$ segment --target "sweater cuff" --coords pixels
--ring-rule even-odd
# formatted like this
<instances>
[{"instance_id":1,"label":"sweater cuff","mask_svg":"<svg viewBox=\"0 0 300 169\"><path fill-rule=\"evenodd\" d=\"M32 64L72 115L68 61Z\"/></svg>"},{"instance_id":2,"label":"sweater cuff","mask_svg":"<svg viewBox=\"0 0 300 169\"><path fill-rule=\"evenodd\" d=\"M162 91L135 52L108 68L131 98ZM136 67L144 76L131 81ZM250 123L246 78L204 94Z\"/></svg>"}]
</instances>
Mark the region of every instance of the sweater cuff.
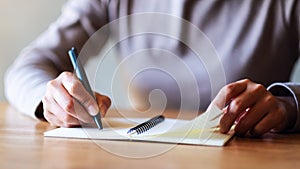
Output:
<instances>
[{"instance_id":1,"label":"sweater cuff","mask_svg":"<svg viewBox=\"0 0 300 169\"><path fill-rule=\"evenodd\" d=\"M297 111L295 124L289 131L293 132L300 131L300 104L299 106L300 100L300 87L299 83L287 82L289 83L274 83L270 85L267 89L268 90L275 96L292 96L294 99Z\"/></svg>"}]
</instances>

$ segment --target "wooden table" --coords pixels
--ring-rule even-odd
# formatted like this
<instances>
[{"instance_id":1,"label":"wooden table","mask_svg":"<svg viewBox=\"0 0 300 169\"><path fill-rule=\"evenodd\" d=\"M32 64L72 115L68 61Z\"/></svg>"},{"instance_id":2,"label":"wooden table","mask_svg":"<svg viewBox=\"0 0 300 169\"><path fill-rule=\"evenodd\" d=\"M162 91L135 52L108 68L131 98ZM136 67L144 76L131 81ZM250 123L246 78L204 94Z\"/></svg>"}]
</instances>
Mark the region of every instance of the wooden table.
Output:
<instances>
[{"instance_id":1,"label":"wooden table","mask_svg":"<svg viewBox=\"0 0 300 169\"><path fill-rule=\"evenodd\" d=\"M228 168L233 169L241 169L245 168L254 169L264 168L269 169L283 168L282 169L296 168L300 166L300 134L266 134L262 139L239 138L235 137L226 147L214 147L183 145L175 145L167 151L147 158L128 158L114 154L109 151L104 149L91 140L54 138L44 138L42 133L53 128L46 123L33 120L19 113L13 108L6 103L0 103L0 168L3 169L32 169L49 168L54 169L65 168L86 169L101 168L105 169L110 168L139 168L143 169L174 168L192 168L215 169L219 168L224 169ZM97 143L108 146L120 152L149 152L171 146L169 144L115 141L98 141Z\"/></svg>"}]
</instances>

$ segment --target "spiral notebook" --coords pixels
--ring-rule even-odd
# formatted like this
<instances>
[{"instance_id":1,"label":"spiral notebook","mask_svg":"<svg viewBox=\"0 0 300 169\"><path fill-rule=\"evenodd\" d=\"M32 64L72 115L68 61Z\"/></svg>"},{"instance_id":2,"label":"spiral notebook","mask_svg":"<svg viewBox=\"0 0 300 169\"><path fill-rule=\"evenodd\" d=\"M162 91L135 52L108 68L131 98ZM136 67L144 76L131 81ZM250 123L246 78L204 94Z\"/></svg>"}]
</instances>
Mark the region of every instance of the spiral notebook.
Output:
<instances>
[{"instance_id":1,"label":"spiral notebook","mask_svg":"<svg viewBox=\"0 0 300 169\"><path fill-rule=\"evenodd\" d=\"M99 130L95 128L59 128L45 132L44 135L46 137L57 137L70 138L91 139L108 140L131 141L156 142L178 144L208 145L211 146L224 146L230 139L234 135L230 132L229 134L220 134L218 126L222 111L215 107L211 107L209 110L192 120L185 120L171 119L167 118L149 126L143 129L143 131L138 134L128 134L130 130L140 124L147 122L150 119L138 118L103 118L102 120L104 128L103 130Z\"/></svg>"}]
</instances>

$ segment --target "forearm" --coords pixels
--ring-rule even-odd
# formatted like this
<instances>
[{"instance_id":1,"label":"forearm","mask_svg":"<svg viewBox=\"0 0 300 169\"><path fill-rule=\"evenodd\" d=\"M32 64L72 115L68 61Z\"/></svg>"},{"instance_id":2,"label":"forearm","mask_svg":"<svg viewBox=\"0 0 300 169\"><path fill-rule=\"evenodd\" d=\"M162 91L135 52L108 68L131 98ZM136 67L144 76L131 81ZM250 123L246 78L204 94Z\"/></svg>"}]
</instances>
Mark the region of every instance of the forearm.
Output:
<instances>
[{"instance_id":1,"label":"forearm","mask_svg":"<svg viewBox=\"0 0 300 169\"><path fill-rule=\"evenodd\" d=\"M67 50L74 46L80 50L84 44L94 31L96 31L106 21L100 22L102 16L106 18L103 14L106 11L95 11L96 9L103 10L104 6L99 7L101 1L93 0L88 1L82 0L78 0L76 1L69 1L69 3L65 5L61 16L38 38L26 48L21 53L8 70L5 77L5 93L8 101L18 109L18 111L22 112L36 118L35 112L45 93L47 82L57 77L62 71L72 71L72 67L67 54Z\"/></svg>"},{"instance_id":2,"label":"forearm","mask_svg":"<svg viewBox=\"0 0 300 169\"><path fill-rule=\"evenodd\" d=\"M7 72L5 78L5 93L7 98L11 105L15 107L20 111L35 118L35 112L34 114L36 108L40 103L42 97L45 92L45 87L47 82L51 79L56 76L57 72L52 68L48 66L44 65L45 66L38 65L34 63L30 64L28 62L25 64L13 64Z\"/></svg>"}]
</instances>

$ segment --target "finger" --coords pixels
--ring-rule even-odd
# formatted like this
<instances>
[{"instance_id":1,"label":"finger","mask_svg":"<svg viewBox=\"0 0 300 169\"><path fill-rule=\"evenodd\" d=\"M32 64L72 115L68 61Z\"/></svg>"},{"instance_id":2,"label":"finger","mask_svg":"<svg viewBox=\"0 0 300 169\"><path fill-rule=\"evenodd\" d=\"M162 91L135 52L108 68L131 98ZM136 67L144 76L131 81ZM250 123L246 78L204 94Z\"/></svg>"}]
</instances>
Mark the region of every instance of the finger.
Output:
<instances>
[{"instance_id":1,"label":"finger","mask_svg":"<svg viewBox=\"0 0 300 169\"><path fill-rule=\"evenodd\" d=\"M248 108L252 106L255 103L252 101L248 100L249 98L247 94L245 93L237 97L233 100L230 103L227 108L227 110L224 114L220 121L220 131L223 133L227 133L230 129L233 124L237 121L240 123L239 121L243 119L246 114L248 114Z\"/></svg>"},{"instance_id":2,"label":"finger","mask_svg":"<svg viewBox=\"0 0 300 169\"><path fill-rule=\"evenodd\" d=\"M260 84L249 84L246 90L238 96L236 96L232 101L231 99L229 111L230 112L237 114L237 115L249 108L251 107L264 97L264 96L268 94L265 88L265 87Z\"/></svg>"},{"instance_id":3,"label":"finger","mask_svg":"<svg viewBox=\"0 0 300 169\"><path fill-rule=\"evenodd\" d=\"M89 114L93 115L97 115L99 110L99 108L95 100L92 95L89 94L85 89L81 82L72 74L72 76L71 77L69 73L68 75L67 73L62 75L62 79L63 77L64 79L62 82L64 87L68 92L72 96L82 104L84 108L88 111Z\"/></svg>"},{"instance_id":4,"label":"finger","mask_svg":"<svg viewBox=\"0 0 300 169\"><path fill-rule=\"evenodd\" d=\"M231 127L238 118L245 112L250 108L250 109L267 93L265 88L261 85L250 82L246 90L238 96L237 96L230 102L228 107L227 109L227 113L225 113L221 119L220 124L222 134L223 133L225 133L229 131ZM248 114L247 112L245 115Z\"/></svg>"},{"instance_id":5,"label":"finger","mask_svg":"<svg viewBox=\"0 0 300 169\"><path fill-rule=\"evenodd\" d=\"M60 112L58 113L64 112L74 117L74 118L78 118L79 120L84 122L87 123L91 121L91 118L84 108L74 99L72 97L68 92L62 85L60 81L51 81L47 84L47 88L51 96L48 97L53 97L54 102L56 102L52 104L55 104L61 108L61 112L57 111L58 110L52 110L52 112Z\"/></svg>"},{"instance_id":6,"label":"finger","mask_svg":"<svg viewBox=\"0 0 300 169\"><path fill-rule=\"evenodd\" d=\"M49 124L53 126L68 127L76 126L78 124L69 124L65 123L60 120L59 119L56 115L49 111L47 110L49 109L44 109L44 112L43 113L45 118L49 123Z\"/></svg>"},{"instance_id":7,"label":"finger","mask_svg":"<svg viewBox=\"0 0 300 169\"><path fill-rule=\"evenodd\" d=\"M43 114L45 118L50 124L50 125L57 126L61 126L62 122L58 120L56 116L49 111L50 108L51 110L51 105L54 104L56 104L53 99L49 99L52 97L49 96L49 92L47 91L45 95L42 99L43 107Z\"/></svg>"},{"instance_id":8,"label":"finger","mask_svg":"<svg viewBox=\"0 0 300 169\"><path fill-rule=\"evenodd\" d=\"M74 124L66 123L62 121L60 121L57 117L57 116L50 112L45 113L47 114L47 117L51 120L49 121L48 121L51 125L56 126L70 128L68 127L73 127L80 126L80 124L78 123Z\"/></svg>"},{"instance_id":9,"label":"finger","mask_svg":"<svg viewBox=\"0 0 300 169\"><path fill-rule=\"evenodd\" d=\"M44 116L47 121L50 125L58 127L63 125L63 123L61 121L57 119L55 115L50 112L46 110L44 110Z\"/></svg>"},{"instance_id":10,"label":"finger","mask_svg":"<svg viewBox=\"0 0 300 169\"><path fill-rule=\"evenodd\" d=\"M88 123L92 121L92 119L91 117L86 110L77 100L72 98L67 92L65 89L61 88L59 88L53 93L53 97L56 102L57 103L58 103L62 111L75 118L83 122ZM67 96L68 95L70 96ZM69 100L66 100L67 99Z\"/></svg>"},{"instance_id":11,"label":"finger","mask_svg":"<svg viewBox=\"0 0 300 169\"><path fill-rule=\"evenodd\" d=\"M93 123L93 119L92 117L86 110L78 101L74 99L73 101L74 107L74 112L70 113L67 114L69 114L74 117L75 117L82 122L87 123Z\"/></svg>"},{"instance_id":12,"label":"finger","mask_svg":"<svg viewBox=\"0 0 300 169\"><path fill-rule=\"evenodd\" d=\"M227 85L222 88L219 92L215 98L211 103L217 106L221 109L225 107L231 99L237 96L241 93L245 91L247 87L247 81L245 80L241 80Z\"/></svg>"},{"instance_id":13,"label":"finger","mask_svg":"<svg viewBox=\"0 0 300 169\"><path fill-rule=\"evenodd\" d=\"M250 129L250 134L253 136L260 136L268 132L276 126L279 125L280 121L277 120L279 119L274 118L269 112L260 122L255 125L251 131Z\"/></svg>"},{"instance_id":14,"label":"finger","mask_svg":"<svg viewBox=\"0 0 300 169\"><path fill-rule=\"evenodd\" d=\"M278 105L275 100L271 100L270 103L269 105L268 103L269 109L269 111L263 119L253 127L250 133L254 136L260 136L269 131L281 125L284 120L285 116L285 112L286 112L282 106Z\"/></svg>"},{"instance_id":15,"label":"finger","mask_svg":"<svg viewBox=\"0 0 300 169\"><path fill-rule=\"evenodd\" d=\"M66 127L74 125L78 125L80 124L77 118L74 117L65 112L58 104L53 98L54 97L44 97L43 100L43 104L45 107L44 106L45 113L50 113L54 115L56 119L60 121L62 123L58 123L56 120L50 119L53 124L54 120L56 123L54 124L58 124L61 126L66 126Z\"/></svg>"},{"instance_id":16,"label":"finger","mask_svg":"<svg viewBox=\"0 0 300 169\"><path fill-rule=\"evenodd\" d=\"M237 123L235 127L235 133L238 135L242 136L244 135L254 127L267 113L268 108L266 106L263 102L259 102L256 104L247 111L242 116L237 122Z\"/></svg>"},{"instance_id":17,"label":"finger","mask_svg":"<svg viewBox=\"0 0 300 169\"><path fill-rule=\"evenodd\" d=\"M105 116L106 113L108 109L111 105L111 100L108 96L102 95L98 93L95 93L96 98L99 106L100 107L101 115L101 116Z\"/></svg>"},{"instance_id":18,"label":"finger","mask_svg":"<svg viewBox=\"0 0 300 169\"><path fill-rule=\"evenodd\" d=\"M226 109L226 111L224 111L224 115L221 117L220 122L220 132L223 133L227 133L230 129L231 127L234 123L236 118L237 118L236 114L229 112L229 109L230 105L228 105Z\"/></svg>"},{"instance_id":19,"label":"finger","mask_svg":"<svg viewBox=\"0 0 300 169\"><path fill-rule=\"evenodd\" d=\"M51 111L52 114L61 122L60 125L60 126L65 127L79 126L80 125L80 121L76 118L66 113L57 113L57 111L53 111L53 112ZM62 112L62 111L63 110L59 111Z\"/></svg>"}]
</instances>

